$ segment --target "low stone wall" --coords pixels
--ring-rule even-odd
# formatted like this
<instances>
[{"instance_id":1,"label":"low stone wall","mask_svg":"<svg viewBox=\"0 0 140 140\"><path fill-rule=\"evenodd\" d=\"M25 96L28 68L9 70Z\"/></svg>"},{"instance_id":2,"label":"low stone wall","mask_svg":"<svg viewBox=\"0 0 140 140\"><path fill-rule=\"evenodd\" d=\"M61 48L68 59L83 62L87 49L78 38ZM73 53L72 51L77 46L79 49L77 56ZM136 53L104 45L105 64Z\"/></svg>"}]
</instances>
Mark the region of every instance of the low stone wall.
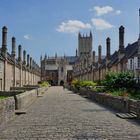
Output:
<instances>
[{"instance_id":1,"label":"low stone wall","mask_svg":"<svg viewBox=\"0 0 140 140\"><path fill-rule=\"evenodd\" d=\"M27 107L31 104L37 99L38 95L41 95L45 93L45 91L49 88L44 87L42 88L40 88L28 91L21 93L21 91L2 91L0 92L0 96L5 96L6 98L0 100L0 130L4 129L8 121L9 121L13 118L15 113L15 108L16 110L19 109L23 109ZM11 96L12 97L7 97L7 96Z\"/></svg>"},{"instance_id":2,"label":"low stone wall","mask_svg":"<svg viewBox=\"0 0 140 140\"><path fill-rule=\"evenodd\" d=\"M20 91L0 91L0 96L15 96L15 95L23 93L25 91L18 90Z\"/></svg>"},{"instance_id":3,"label":"low stone wall","mask_svg":"<svg viewBox=\"0 0 140 140\"><path fill-rule=\"evenodd\" d=\"M4 99L1 99L0 102L0 130L4 129L8 121L9 121L14 117L15 103L14 97L8 97Z\"/></svg>"},{"instance_id":4,"label":"low stone wall","mask_svg":"<svg viewBox=\"0 0 140 140\"><path fill-rule=\"evenodd\" d=\"M20 109L25 108L31 104L36 100L37 96L37 89L35 89L33 90L24 92L24 93L16 95L15 98L15 109Z\"/></svg>"},{"instance_id":5,"label":"low stone wall","mask_svg":"<svg viewBox=\"0 0 140 140\"><path fill-rule=\"evenodd\" d=\"M30 87L26 86L28 87L10 87L10 90L13 91L28 91L39 88L37 87Z\"/></svg>"},{"instance_id":6,"label":"low stone wall","mask_svg":"<svg viewBox=\"0 0 140 140\"><path fill-rule=\"evenodd\" d=\"M104 105L106 105L114 109L119 111L120 112L124 112L129 113L131 112L136 114L139 119L140 117L140 101L139 101L125 97L120 97L122 96L117 97L104 93L100 93L85 89L86 88L80 88L79 90L72 88L71 89L72 91L79 94L83 96L83 95L92 100Z\"/></svg>"}]
</instances>

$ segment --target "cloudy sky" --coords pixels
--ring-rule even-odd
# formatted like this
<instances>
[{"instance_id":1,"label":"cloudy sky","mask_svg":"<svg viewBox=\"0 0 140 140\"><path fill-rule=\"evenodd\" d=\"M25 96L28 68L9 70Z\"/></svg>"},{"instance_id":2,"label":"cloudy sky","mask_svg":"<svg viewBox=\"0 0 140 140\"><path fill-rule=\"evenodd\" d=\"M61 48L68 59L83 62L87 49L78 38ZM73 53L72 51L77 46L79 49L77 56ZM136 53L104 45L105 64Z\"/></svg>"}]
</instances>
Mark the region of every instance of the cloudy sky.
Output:
<instances>
[{"instance_id":1,"label":"cloudy sky","mask_svg":"<svg viewBox=\"0 0 140 140\"><path fill-rule=\"evenodd\" d=\"M1 29L5 24L8 28L8 51L11 52L11 37L15 36L17 40L17 47L20 43L26 51L39 63L39 58L41 54L44 55L45 53L49 56L54 56L56 52L59 56L64 54L69 55L75 55L75 51L78 45L78 36L77 38L78 31L85 35L92 31L93 35L93 50L97 51L97 47L101 44L103 48L103 54L106 54L105 47L105 41L107 37L111 37L111 53L118 49L118 29L120 25L125 26L125 45L132 43L137 40L139 32L138 19L138 10L140 7L140 0L0 0L0 25Z\"/></svg>"}]
</instances>

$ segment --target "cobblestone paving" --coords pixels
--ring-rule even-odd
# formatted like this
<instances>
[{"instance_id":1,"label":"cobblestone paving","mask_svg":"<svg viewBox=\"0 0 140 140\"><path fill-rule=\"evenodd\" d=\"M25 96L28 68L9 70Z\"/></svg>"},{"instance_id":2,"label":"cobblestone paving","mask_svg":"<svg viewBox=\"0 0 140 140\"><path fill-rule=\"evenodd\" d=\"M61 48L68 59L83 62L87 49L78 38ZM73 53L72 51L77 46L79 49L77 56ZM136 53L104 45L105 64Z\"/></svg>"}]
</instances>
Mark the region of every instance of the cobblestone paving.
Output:
<instances>
[{"instance_id":1,"label":"cobblestone paving","mask_svg":"<svg viewBox=\"0 0 140 140\"><path fill-rule=\"evenodd\" d=\"M98 105L69 91L65 89L64 91L62 87L51 87L43 97L39 97L36 102L31 105L28 109L26 114L17 116L14 121L10 122L7 127L7 129L3 130L0 134L0 140L58 140L114 140L140 140L140 124L133 121L117 118L114 112L110 111L105 108Z\"/></svg>"}]
</instances>

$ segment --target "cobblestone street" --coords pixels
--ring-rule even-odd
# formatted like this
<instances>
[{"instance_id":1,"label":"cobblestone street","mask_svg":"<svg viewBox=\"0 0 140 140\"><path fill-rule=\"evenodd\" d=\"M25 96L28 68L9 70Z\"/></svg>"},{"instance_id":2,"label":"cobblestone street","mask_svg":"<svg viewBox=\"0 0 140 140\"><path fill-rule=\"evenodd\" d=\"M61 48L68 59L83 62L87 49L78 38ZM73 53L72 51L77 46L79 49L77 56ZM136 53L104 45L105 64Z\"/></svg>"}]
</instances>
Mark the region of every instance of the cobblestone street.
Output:
<instances>
[{"instance_id":1,"label":"cobblestone street","mask_svg":"<svg viewBox=\"0 0 140 140\"><path fill-rule=\"evenodd\" d=\"M92 102L78 95L74 94L66 89L64 91L62 87L51 87L46 93L43 97L39 97L36 102L33 103L27 110L27 114L20 115L15 117L14 121L10 122L7 127L4 131L0 133L0 140L53 140L51 139L60 140L106 140L140 140L140 124L137 123L131 120L127 120L116 117L115 112L111 111Z\"/></svg>"}]
</instances>

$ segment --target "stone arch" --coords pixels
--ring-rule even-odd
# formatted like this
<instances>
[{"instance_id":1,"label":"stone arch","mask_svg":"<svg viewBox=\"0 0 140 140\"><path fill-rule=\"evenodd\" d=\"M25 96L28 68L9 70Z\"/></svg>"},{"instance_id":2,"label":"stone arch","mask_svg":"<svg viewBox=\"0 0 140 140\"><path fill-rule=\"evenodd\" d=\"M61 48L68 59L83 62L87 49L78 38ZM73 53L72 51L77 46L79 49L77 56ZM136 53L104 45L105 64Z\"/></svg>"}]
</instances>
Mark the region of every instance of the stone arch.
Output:
<instances>
[{"instance_id":1,"label":"stone arch","mask_svg":"<svg viewBox=\"0 0 140 140\"><path fill-rule=\"evenodd\" d=\"M60 82L61 87L62 86L64 85L64 81L62 79Z\"/></svg>"}]
</instances>

